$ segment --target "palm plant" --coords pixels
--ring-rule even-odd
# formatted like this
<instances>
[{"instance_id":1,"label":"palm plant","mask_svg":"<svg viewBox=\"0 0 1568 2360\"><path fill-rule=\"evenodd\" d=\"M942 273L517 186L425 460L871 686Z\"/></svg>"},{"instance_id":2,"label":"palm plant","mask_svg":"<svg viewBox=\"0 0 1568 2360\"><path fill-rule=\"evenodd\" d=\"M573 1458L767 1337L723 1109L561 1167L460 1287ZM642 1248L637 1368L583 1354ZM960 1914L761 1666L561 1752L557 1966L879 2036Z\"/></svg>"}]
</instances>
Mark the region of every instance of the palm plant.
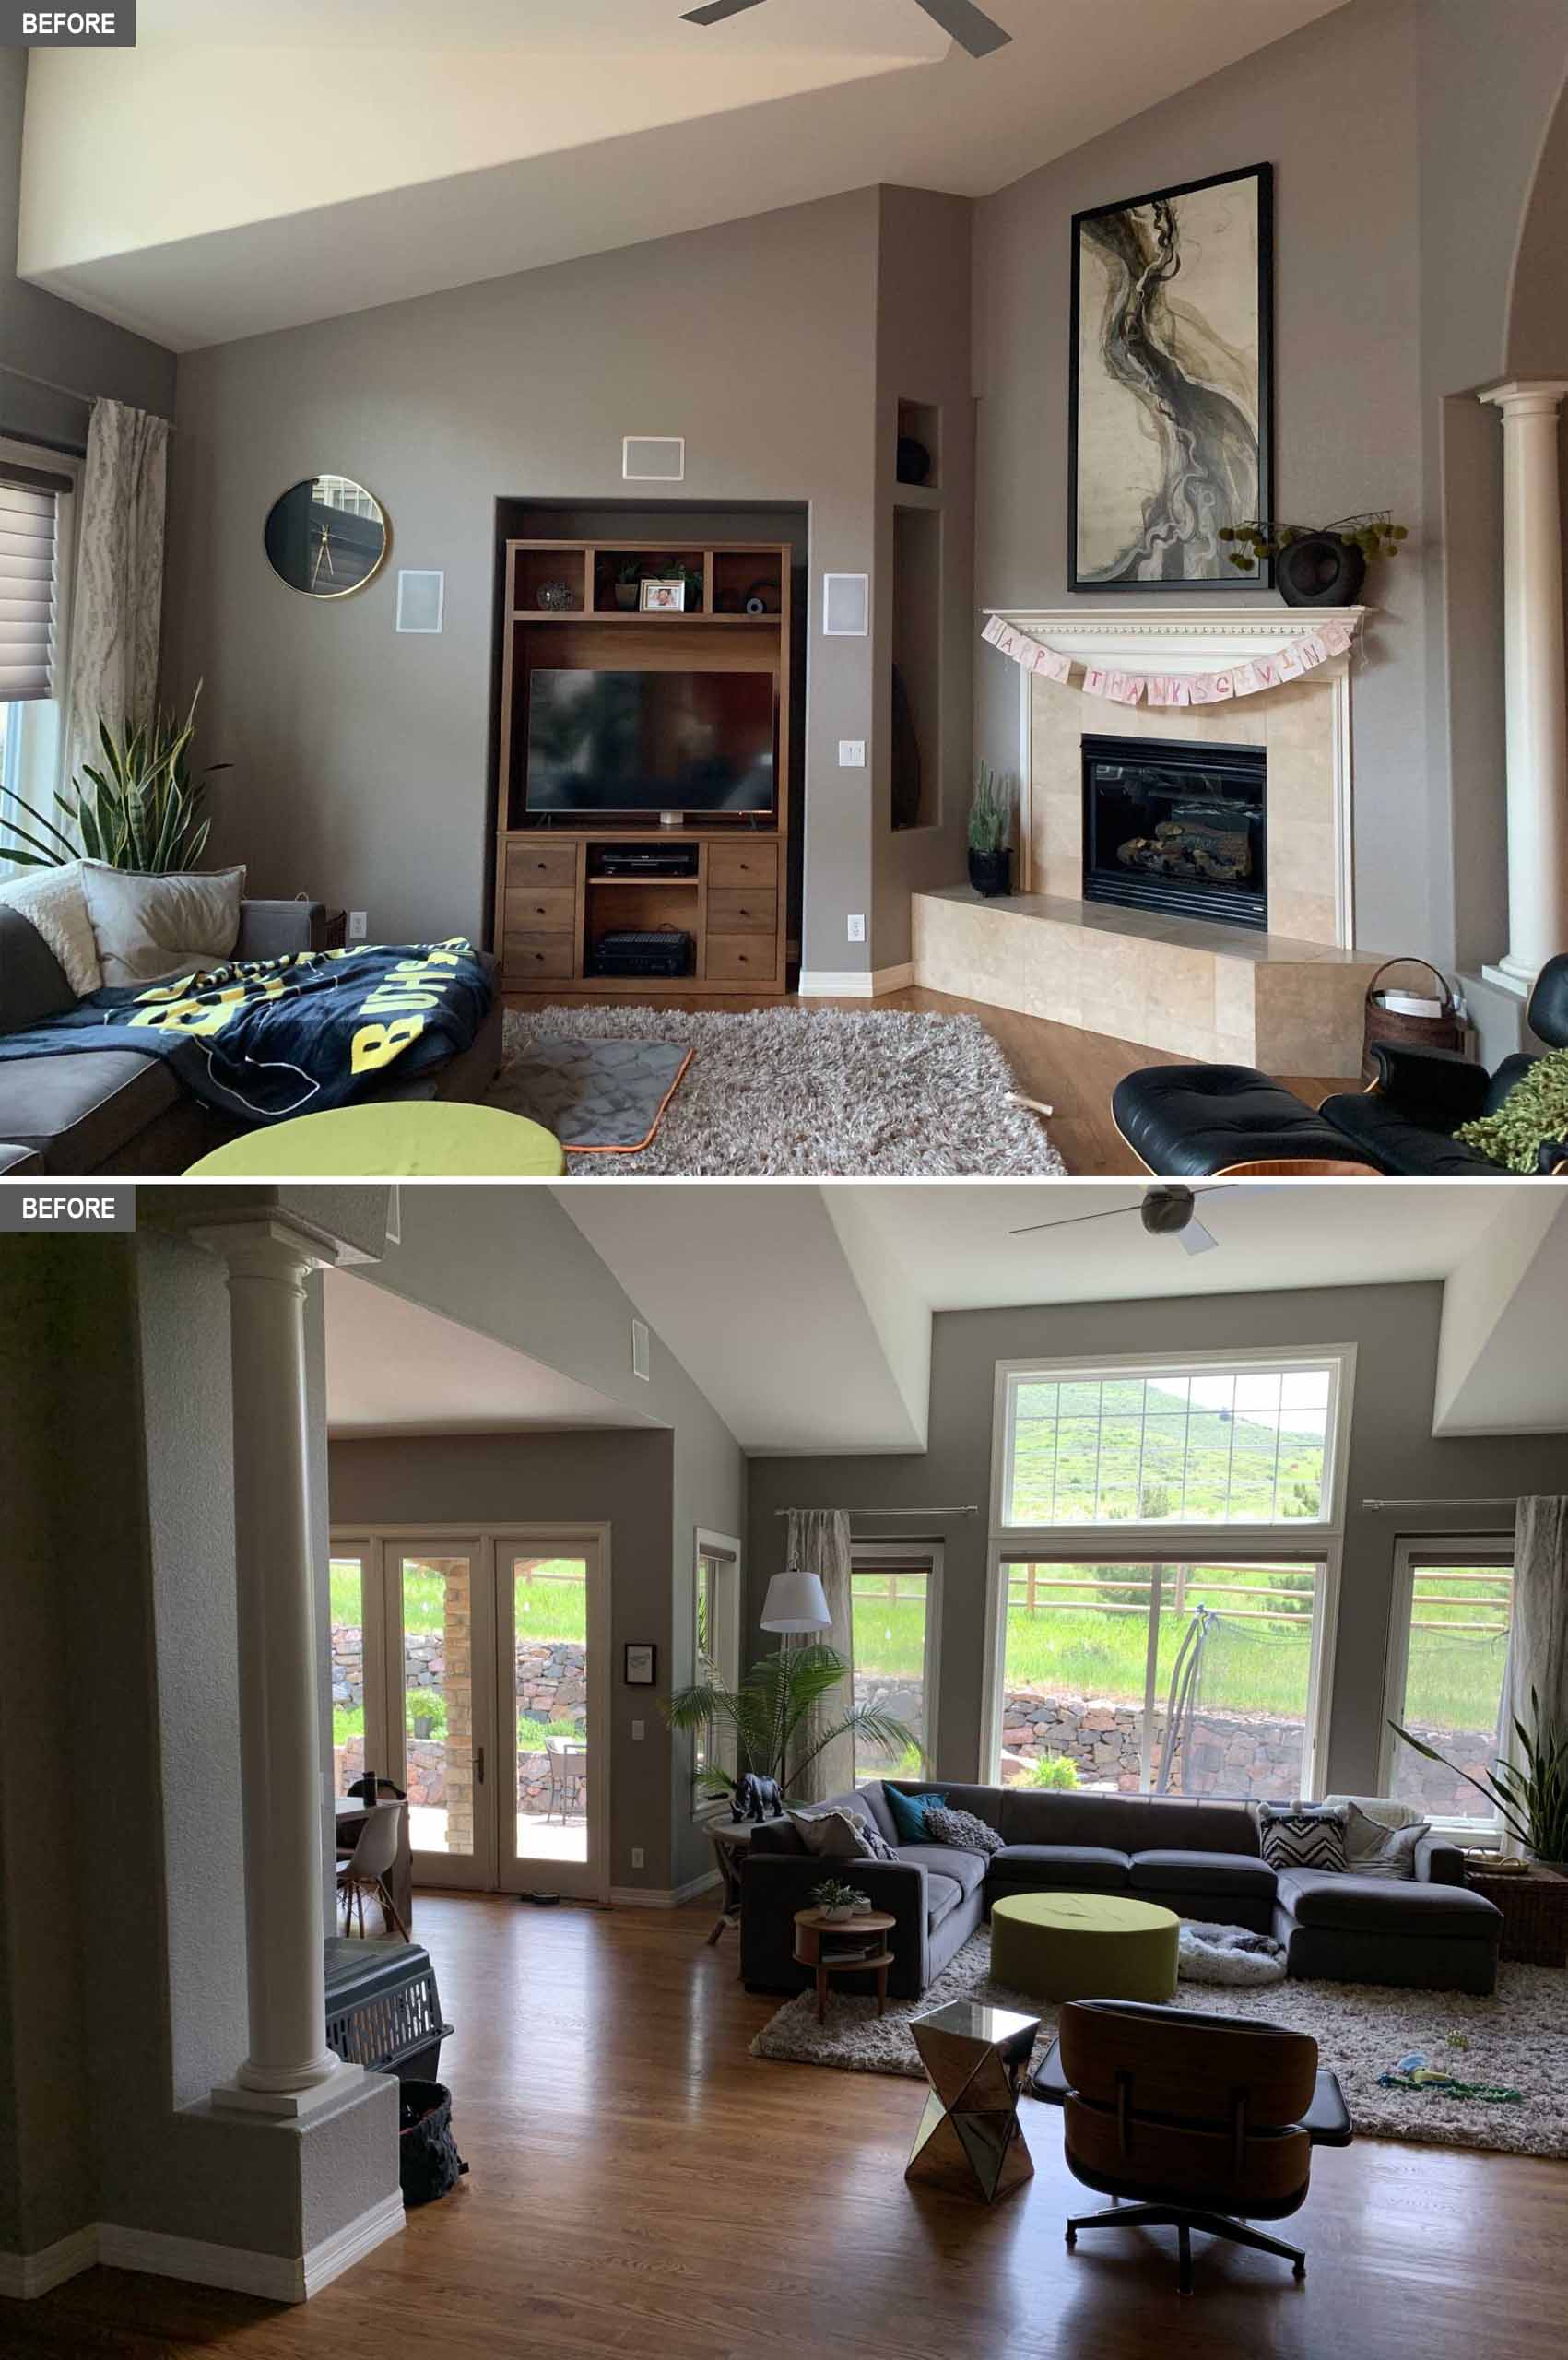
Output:
<instances>
[{"instance_id":1,"label":"palm plant","mask_svg":"<svg viewBox=\"0 0 1568 2360\"><path fill-rule=\"evenodd\" d=\"M1493 1803L1509 1832L1539 1860L1551 1865L1568 1861L1568 1731L1542 1714L1537 1690L1530 1691L1531 1730L1515 1716L1513 1722L1522 1758L1518 1764L1498 1757L1484 1780L1475 1778L1397 1723L1389 1722L1396 1734L1417 1753L1460 1776Z\"/></svg>"},{"instance_id":2,"label":"palm plant","mask_svg":"<svg viewBox=\"0 0 1568 2360\"><path fill-rule=\"evenodd\" d=\"M205 809L210 777L223 763L193 776L189 761L200 683L183 722L164 710L115 734L101 717L98 726L102 764L85 764L69 795L53 797L65 826L19 797L13 797L5 823L18 841L0 847L3 856L24 867L61 867L85 856L116 868L147 875L194 868L206 845L211 824Z\"/></svg>"},{"instance_id":3,"label":"palm plant","mask_svg":"<svg viewBox=\"0 0 1568 2360\"><path fill-rule=\"evenodd\" d=\"M823 1729L817 1726L817 1714L853 1669L848 1659L828 1645L813 1642L795 1649L783 1648L757 1662L733 1690L718 1680L700 1682L675 1693L662 1709L672 1730L698 1731L723 1723L734 1732L740 1771L775 1779L786 1795L819 1752L841 1737L851 1736L889 1755L919 1744L913 1732L898 1718L870 1705L852 1705ZM736 1786L737 1775L716 1766L699 1774L698 1785L707 1793L725 1794Z\"/></svg>"}]
</instances>

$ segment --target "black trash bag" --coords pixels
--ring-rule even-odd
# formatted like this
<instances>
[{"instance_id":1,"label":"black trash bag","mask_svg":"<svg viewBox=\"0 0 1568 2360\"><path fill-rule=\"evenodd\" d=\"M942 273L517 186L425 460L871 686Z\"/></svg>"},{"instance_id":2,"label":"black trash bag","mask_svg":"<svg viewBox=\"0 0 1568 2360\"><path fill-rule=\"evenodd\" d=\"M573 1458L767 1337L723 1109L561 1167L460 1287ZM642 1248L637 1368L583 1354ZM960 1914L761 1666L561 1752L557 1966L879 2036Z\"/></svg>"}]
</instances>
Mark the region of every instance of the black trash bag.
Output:
<instances>
[{"instance_id":1,"label":"black trash bag","mask_svg":"<svg viewBox=\"0 0 1568 2360\"><path fill-rule=\"evenodd\" d=\"M450 2193L469 2167L459 2156L451 2130L451 2092L439 2083L409 2081L400 2083L400 2183L406 2207L417 2207Z\"/></svg>"}]
</instances>

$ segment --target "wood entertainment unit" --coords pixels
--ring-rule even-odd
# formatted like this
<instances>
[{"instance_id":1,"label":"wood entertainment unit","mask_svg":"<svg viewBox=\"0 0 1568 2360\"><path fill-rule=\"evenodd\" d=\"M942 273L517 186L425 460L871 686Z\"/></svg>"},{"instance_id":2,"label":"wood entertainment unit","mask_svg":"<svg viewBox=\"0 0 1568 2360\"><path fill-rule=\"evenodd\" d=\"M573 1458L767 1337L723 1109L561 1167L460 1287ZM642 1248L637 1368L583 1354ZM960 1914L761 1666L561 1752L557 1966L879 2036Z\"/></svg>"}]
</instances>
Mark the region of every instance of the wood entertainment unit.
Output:
<instances>
[{"instance_id":1,"label":"wood entertainment unit","mask_svg":"<svg viewBox=\"0 0 1568 2360\"><path fill-rule=\"evenodd\" d=\"M494 935L505 993L578 991L622 998L642 993L783 995L785 983L790 759L789 726L791 550L786 543L704 543L678 538L659 543L509 540L506 544ZM654 815L529 814L525 807L530 681L535 669L771 673L773 684L775 809L770 814L706 814L666 826ZM607 932L670 930L693 938L692 970L679 980L595 974L595 945ZM643 612L619 603L621 576L636 567L649 579L686 574L685 612ZM604 875L607 855L635 846L686 852L686 874ZM569 604L540 606L541 592Z\"/></svg>"}]
</instances>

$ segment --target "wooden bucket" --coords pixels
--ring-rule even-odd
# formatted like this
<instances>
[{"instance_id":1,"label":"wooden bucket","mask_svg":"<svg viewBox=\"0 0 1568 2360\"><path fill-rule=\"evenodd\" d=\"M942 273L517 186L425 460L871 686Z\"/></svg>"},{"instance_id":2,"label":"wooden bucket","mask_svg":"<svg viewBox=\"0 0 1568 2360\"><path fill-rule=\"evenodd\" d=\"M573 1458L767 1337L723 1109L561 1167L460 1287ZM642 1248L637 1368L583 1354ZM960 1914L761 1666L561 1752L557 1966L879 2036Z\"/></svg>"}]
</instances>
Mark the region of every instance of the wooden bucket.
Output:
<instances>
[{"instance_id":1,"label":"wooden bucket","mask_svg":"<svg viewBox=\"0 0 1568 2360\"><path fill-rule=\"evenodd\" d=\"M1456 1001L1445 977L1428 962L1416 958L1395 958L1385 962L1371 979L1366 991L1362 1080L1370 1084L1377 1079L1377 1066L1373 1052L1377 1045L1405 1045L1462 1051L1465 1045L1465 1031L1458 1015ZM1441 1011L1434 1015L1413 1014L1388 1009L1378 997L1378 986L1391 970L1405 966L1420 968L1435 982Z\"/></svg>"}]
</instances>

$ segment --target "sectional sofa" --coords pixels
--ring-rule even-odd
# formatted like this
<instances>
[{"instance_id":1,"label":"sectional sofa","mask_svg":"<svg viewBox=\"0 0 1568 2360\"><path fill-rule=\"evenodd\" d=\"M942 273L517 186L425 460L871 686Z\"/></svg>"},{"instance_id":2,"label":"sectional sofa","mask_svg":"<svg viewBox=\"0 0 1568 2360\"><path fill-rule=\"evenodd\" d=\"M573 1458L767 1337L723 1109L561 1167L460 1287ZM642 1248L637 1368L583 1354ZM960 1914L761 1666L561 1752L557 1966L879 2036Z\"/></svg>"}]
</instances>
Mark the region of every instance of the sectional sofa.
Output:
<instances>
[{"instance_id":1,"label":"sectional sofa","mask_svg":"<svg viewBox=\"0 0 1568 2360\"><path fill-rule=\"evenodd\" d=\"M944 1792L951 1808L973 1813L1004 1839L995 1854L900 1841L882 1782L868 1782L835 1802L869 1817L897 1852L896 1860L825 1861L811 1855L788 1818L755 1828L741 1873L742 1974L749 1988L770 1991L800 1989L809 1977L793 1960L793 1918L825 1875L845 1876L896 1918L888 1990L899 1998L918 1998L986 1918L993 1899L1030 1891L1117 1892L1145 1898L1185 1918L1245 1927L1283 1942L1291 1976L1490 1993L1494 1988L1503 1918L1492 1903L1465 1886L1461 1853L1440 1837L1422 1838L1411 1881L1271 1867L1262 1857L1259 1820L1246 1804L895 1781L902 1793Z\"/></svg>"}]
</instances>

